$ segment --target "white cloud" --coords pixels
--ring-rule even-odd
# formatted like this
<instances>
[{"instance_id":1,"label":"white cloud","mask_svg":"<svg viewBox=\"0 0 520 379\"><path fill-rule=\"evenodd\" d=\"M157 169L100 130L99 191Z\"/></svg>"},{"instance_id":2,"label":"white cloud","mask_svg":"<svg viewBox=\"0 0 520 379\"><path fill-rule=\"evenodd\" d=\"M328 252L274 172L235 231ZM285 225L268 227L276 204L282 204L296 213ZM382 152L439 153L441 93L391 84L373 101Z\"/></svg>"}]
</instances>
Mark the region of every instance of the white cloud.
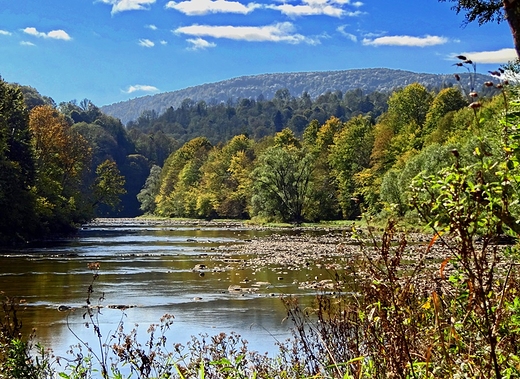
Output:
<instances>
[{"instance_id":1,"label":"white cloud","mask_svg":"<svg viewBox=\"0 0 520 379\"><path fill-rule=\"evenodd\" d=\"M163 40L161 40L160 43L162 45L166 45L169 43L167 41Z\"/></svg>"},{"instance_id":2,"label":"white cloud","mask_svg":"<svg viewBox=\"0 0 520 379\"><path fill-rule=\"evenodd\" d=\"M157 87L149 85L130 85L127 90L123 91L124 92L128 94L135 92L141 91L142 92L158 92L159 90Z\"/></svg>"},{"instance_id":3,"label":"white cloud","mask_svg":"<svg viewBox=\"0 0 520 379\"><path fill-rule=\"evenodd\" d=\"M346 32L345 30L347 26L348 25L343 25L339 27L338 26L337 30L340 34L351 40L353 42L357 42L357 36L353 34Z\"/></svg>"},{"instance_id":4,"label":"white cloud","mask_svg":"<svg viewBox=\"0 0 520 379\"><path fill-rule=\"evenodd\" d=\"M27 46L35 46L35 44L31 42L27 41L22 41L21 40L20 45Z\"/></svg>"},{"instance_id":5,"label":"white cloud","mask_svg":"<svg viewBox=\"0 0 520 379\"><path fill-rule=\"evenodd\" d=\"M284 22L271 25L257 27L245 26L226 26L194 25L184 27L180 27L172 31L177 34L183 34L200 37L226 38L226 39L250 41L251 42L262 42L266 41L275 42L285 42L293 44L298 44L303 42L311 44L318 44L319 40L306 37L300 34L294 34L295 29L293 24L289 22Z\"/></svg>"},{"instance_id":6,"label":"white cloud","mask_svg":"<svg viewBox=\"0 0 520 379\"><path fill-rule=\"evenodd\" d=\"M193 45L188 49L193 50L202 50L215 47L217 46L215 43L209 42L201 38L197 38L195 39L187 39L187 42L191 43Z\"/></svg>"},{"instance_id":7,"label":"white cloud","mask_svg":"<svg viewBox=\"0 0 520 379\"><path fill-rule=\"evenodd\" d=\"M3 30L0 29L0 35L4 35L8 36L12 34L13 33Z\"/></svg>"},{"instance_id":8,"label":"white cloud","mask_svg":"<svg viewBox=\"0 0 520 379\"><path fill-rule=\"evenodd\" d=\"M28 27L24 29L23 28L23 32L27 34L41 38L47 38L65 40L71 40L72 38L63 30L53 30L47 33L41 32L39 32L36 28L32 27Z\"/></svg>"},{"instance_id":9,"label":"white cloud","mask_svg":"<svg viewBox=\"0 0 520 379\"><path fill-rule=\"evenodd\" d=\"M348 11L342 7L345 5L352 5L349 0L302 0L302 3L295 5L285 2L279 5L271 5L266 8L277 10L290 17L321 15L340 18L346 16L358 16L363 13L359 11ZM358 7L363 4L357 1L354 6Z\"/></svg>"},{"instance_id":10,"label":"white cloud","mask_svg":"<svg viewBox=\"0 0 520 379\"><path fill-rule=\"evenodd\" d=\"M152 30L156 30L158 29L157 26L153 24L148 24L150 25L146 25L146 27Z\"/></svg>"},{"instance_id":11,"label":"white cloud","mask_svg":"<svg viewBox=\"0 0 520 379\"><path fill-rule=\"evenodd\" d=\"M364 5L364 3L360 1L357 1L353 2L350 0L333 0L334 3L345 5L350 5L358 8Z\"/></svg>"},{"instance_id":12,"label":"white cloud","mask_svg":"<svg viewBox=\"0 0 520 379\"><path fill-rule=\"evenodd\" d=\"M155 46L155 43L152 41L148 39L139 39L139 41L138 43L140 46L150 48Z\"/></svg>"},{"instance_id":13,"label":"white cloud","mask_svg":"<svg viewBox=\"0 0 520 379\"><path fill-rule=\"evenodd\" d=\"M461 53L462 54L478 64L478 63L487 64L503 64L517 59L517 55L515 49L511 48L505 48L500 50L492 51L470 52Z\"/></svg>"},{"instance_id":14,"label":"white cloud","mask_svg":"<svg viewBox=\"0 0 520 379\"><path fill-rule=\"evenodd\" d=\"M227 13L248 14L257 8L262 7L260 4L252 3L245 5L237 1L217 0L189 0L180 2L170 1L164 7L168 9L174 9L189 16L219 13Z\"/></svg>"},{"instance_id":15,"label":"white cloud","mask_svg":"<svg viewBox=\"0 0 520 379\"><path fill-rule=\"evenodd\" d=\"M70 40L71 38L65 31L61 30L54 30L47 33L47 37L49 38L66 40Z\"/></svg>"},{"instance_id":16,"label":"white cloud","mask_svg":"<svg viewBox=\"0 0 520 379\"><path fill-rule=\"evenodd\" d=\"M419 37L409 36L401 35L403 36L388 36L380 37L373 39L366 38L362 40L364 45L381 46L408 46L423 47L444 44L448 42L447 38L439 36L432 36L428 35L423 37Z\"/></svg>"},{"instance_id":17,"label":"white cloud","mask_svg":"<svg viewBox=\"0 0 520 379\"><path fill-rule=\"evenodd\" d=\"M111 15L120 12L134 10L148 10L151 4L155 4L156 0L97 0L103 3L112 5Z\"/></svg>"}]
</instances>

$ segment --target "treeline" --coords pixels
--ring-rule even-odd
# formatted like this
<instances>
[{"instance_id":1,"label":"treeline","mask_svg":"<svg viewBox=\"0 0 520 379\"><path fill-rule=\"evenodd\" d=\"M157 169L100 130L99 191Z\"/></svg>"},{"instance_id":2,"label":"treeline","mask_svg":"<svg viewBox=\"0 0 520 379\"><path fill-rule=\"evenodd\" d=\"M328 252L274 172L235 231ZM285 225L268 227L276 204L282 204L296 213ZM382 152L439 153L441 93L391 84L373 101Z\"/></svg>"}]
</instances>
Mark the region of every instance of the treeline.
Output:
<instances>
[{"instance_id":1,"label":"treeline","mask_svg":"<svg viewBox=\"0 0 520 379\"><path fill-rule=\"evenodd\" d=\"M217 145L238 134L249 132L252 138L269 136L288 127L297 135L301 135L309 119L326 120L333 114L343 121L356 114L366 114L371 120L384 111L387 95L377 93L366 95L361 91L328 93L314 100L307 95L297 98L292 97L287 90L280 90L274 100L242 100L234 104L230 102L211 106L200 102L196 104L188 99L177 110L169 109L163 116L147 112L126 129L119 120L102 113L99 108L87 99L56 104L51 98L42 95L33 87L7 83L0 79L0 144L0 204L3 208L0 223L0 244L59 235L73 231L79 225L97 216L117 216L132 217L142 213L137 196L148 177L152 178L170 155L194 136L207 135L208 143ZM243 211L238 217L247 217Z\"/></svg>"},{"instance_id":2,"label":"treeline","mask_svg":"<svg viewBox=\"0 0 520 379\"><path fill-rule=\"evenodd\" d=\"M140 147L144 148L151 133L161 132L173 138L181 145L196 137L205 136L213 144L228 141L236 135L243 134L256 140L273 135L286 127L300 137L311 121L316 120L321 124L333 116L345 121L360 114L367 115L374 120L386 111L389 94L378 92L366 94L360 89L344 93L340 91L328 92L314 99L305 91L300 97L295 97L286 89L279 89L272 100L266 100L260 95L256 100L245 98L235 102L231 100L211 104L201 101L196 102L186 98L178 108L169 107L163 114L159 115L154 111L145 111L134 121L128 122L127 127L132 137Z\"/></svg>"},{"instance_id":3,"label":"treeline","mask_svg":"<svg viewBox=\"0 0 520 379\"><path fill-rule=\"evenodd\" d=\"M82 223L90 220L101 205L113 207L119 203L119 195L123 193L124 178L120 173L112 157L107 156L101 161L94 160L94 147L67 118L76 114L66 115L56 109L52 99L41 97L32 89L9 84L0 79L0 243L5 244L30 240L69 233Z\"/></svg>"},{"instance_id":4,"label":"treeline","mask_svg":"<svg viewBox=\"0 0 520 379\"><path fill-rule=\"evenodd\" d=\"M0 244L15 240L26 240L67 232L96 216L136 216L144 212L168 217L235 218L256 218L296 222L357 217L364 208L379 213L392 203L401 215L407 212L407 184L414 175L424 169L433 170L450 163L451 145L471 144L473 113L465 107L469 102L457 88L448 88L436 93L416 83L388 95L383 93L364 94L361 90L327 93L314 99L304 93L300 98L292 97L288 90L279 90L273 100L251 99L211 105L186 99L178 109L169 108L162 116L148 111L125 128L119 120L104 114L89 100L66 102L56 105L52 99L41 95L33 88L0 81L0 203L2 210L0 225Z\"/></svg>"},{"instance_id":5,"label":"treeline","mask_svg":"<svg viewBox=\"0 0 520 379\"><path fill-rule=\"evenodd\" d=\"M475 126L475 110L467 107L475 98L467 97L457 88L446 88L437 93L430 92L422 85L415 83L393 93L384 107L385 111L376 120L370 113L357 115L344 120L334 115L325 120L314 119L302 129L287 128L259 139L246 134L236 135L224 144L213 144L208 137L195 137L169 156L162 168L154 167L143 189L138 196L143 211L165 217L234 218L251 218L295 222L340 219L354 219L363 211L378 213L392 212L404 216L409 212L408 203L410 182L419 173L434 173L454 162L453 151L458 151L464 163L471 162L475 143L475 133L482 135L497 127L490 121L503 107L501 97L480 102L478 131Z\"/></svg>"}]
</instances>

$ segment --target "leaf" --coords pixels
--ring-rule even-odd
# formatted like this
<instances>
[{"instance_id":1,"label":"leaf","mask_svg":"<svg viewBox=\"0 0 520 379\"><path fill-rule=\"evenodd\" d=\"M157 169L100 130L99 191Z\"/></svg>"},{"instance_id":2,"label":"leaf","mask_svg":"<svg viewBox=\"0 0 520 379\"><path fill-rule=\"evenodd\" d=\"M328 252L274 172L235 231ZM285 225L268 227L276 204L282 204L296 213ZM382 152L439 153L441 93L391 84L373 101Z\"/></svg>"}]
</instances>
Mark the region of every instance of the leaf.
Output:
<instances>
[{"instance_id":1,"label":"leaf","mask_svg":"<svg viewBox=\"0 0 520 379\"><path fill-rule=\"evenodd\" d=\"M431 240L427 248L427 251L428 253L438 238L441 236L442 232L439 232L435 234Z\"/></svg>"},{"instance_id":2,"label":"leaf","mask_svg":"<svg viewBox=\"0 0 520 379\"><path fill-rule=\"evenodd\" d=\"M444 272L446 265L450 262L451 258L452 257L448 257L442 262L440 267L439 272L441 279L445 280Z\"/></svg>"},{"instance_id":3,"label":"leaf","mask_svg":"<svg viewBox=\"0 0 520 379\"><path fill-rule=\"evenodd\" d=\"M439 314L441 304L440 303L440 299L437 293L434 291L432 294L432 298L434 306L435 312L438 316L438 312Z\"/></svg>"}]
</instances>

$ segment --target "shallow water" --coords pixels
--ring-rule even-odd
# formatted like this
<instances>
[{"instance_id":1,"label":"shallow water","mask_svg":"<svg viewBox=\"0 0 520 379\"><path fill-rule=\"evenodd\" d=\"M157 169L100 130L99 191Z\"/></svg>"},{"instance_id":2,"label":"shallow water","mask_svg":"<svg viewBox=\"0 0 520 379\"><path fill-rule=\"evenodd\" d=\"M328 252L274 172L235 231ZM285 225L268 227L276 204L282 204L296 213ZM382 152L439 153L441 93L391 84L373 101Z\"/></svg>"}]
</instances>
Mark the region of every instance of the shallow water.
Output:
<instances>
[{"instance_id":1,"label":"shallow water","mask_svg":"<svg viewBox=\"0 0 520 379\"><path fill-rule=\"evenodd\" d=\"M123 319L127 333L138 323L143 334L150 324L158 323L163 314L173 314L176 320L167 335L168 343L186 343L192 335L236 332L248 341L251 349L261 352L276 352L275 341L289 338L291 325L284 320L286 313L279 296L296 293L302 296L313 296L298 289L297 282L325 274L307 269L290 271L281 267L243 268L239 262L249 258L230 251L222 252L219 247L241 242L270 232L249 230L245 228L220 226L210 227L149 225L135 221L135 223L94 225L83 228L75 238L17 250L0 250L0 291L24 301L24 310L21 314L25 329L36 328L38 340L59 355L64 355L70 345L78 343L78 337L91 343L96 342L92 328L86 328L84 319L87 290L93 279L93 272L87 264L99 262L98 278L93 283L92 305L102 305L100 320L101 333L105 338L115 331L118 322ZM228 290L230 285L248 288L250 292ZM108 306L132 306L123 311ZM71 307L68 312L57 311L60 306ZM194 270L196 265L205 265L204 270Z\"/></svg>"}]
</instances>

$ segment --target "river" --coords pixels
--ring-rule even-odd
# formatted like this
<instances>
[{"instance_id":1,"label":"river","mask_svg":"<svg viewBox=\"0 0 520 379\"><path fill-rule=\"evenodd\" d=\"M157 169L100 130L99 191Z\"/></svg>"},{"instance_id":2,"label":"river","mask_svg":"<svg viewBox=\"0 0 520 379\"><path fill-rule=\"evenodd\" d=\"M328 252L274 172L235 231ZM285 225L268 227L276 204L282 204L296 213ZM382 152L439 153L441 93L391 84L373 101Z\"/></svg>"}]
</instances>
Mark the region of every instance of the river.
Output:
<instances>
[{"instance_id":1,"label":"river","mask_svg":"<svg viewBox=\"0 0 520 379\"><path fill-rule=\"evenodd\" d=\"M100 274L93 283L92 304L102 306L99 321L103 339L113 333L122 318L128 332L138 323L143 334L150 324L158 323L163 314L171 314L176 318L167 336L169 343L186 343L193 335L237 332L248 341L250 349L262 352L276 352L275 342L289 338L291 325L284 320L286 314L280 295L296 294L311 296L312 292L299 290L297 283L318 274L311 270L285 270L281 267L244 268L240 263L249 258L234 250L225 251L222 247L243 243L248 240L271 233L265 230L255 230L236 224L160 224L136 219L117 222L100 222L85 226L74 238L17 249L0 250L0 289L6 295L22 300L23 310L20 315L25 329L36 328L36 339L59 355L64 355L69 346L78 343L78 337L90 343L96 342L92 328L86 328L84 319L87 291L95 273ZM99 264L99 271L88 268L91 263ZM120 311L119 306L129 307Z\"/></svg>"}]
</instances>

